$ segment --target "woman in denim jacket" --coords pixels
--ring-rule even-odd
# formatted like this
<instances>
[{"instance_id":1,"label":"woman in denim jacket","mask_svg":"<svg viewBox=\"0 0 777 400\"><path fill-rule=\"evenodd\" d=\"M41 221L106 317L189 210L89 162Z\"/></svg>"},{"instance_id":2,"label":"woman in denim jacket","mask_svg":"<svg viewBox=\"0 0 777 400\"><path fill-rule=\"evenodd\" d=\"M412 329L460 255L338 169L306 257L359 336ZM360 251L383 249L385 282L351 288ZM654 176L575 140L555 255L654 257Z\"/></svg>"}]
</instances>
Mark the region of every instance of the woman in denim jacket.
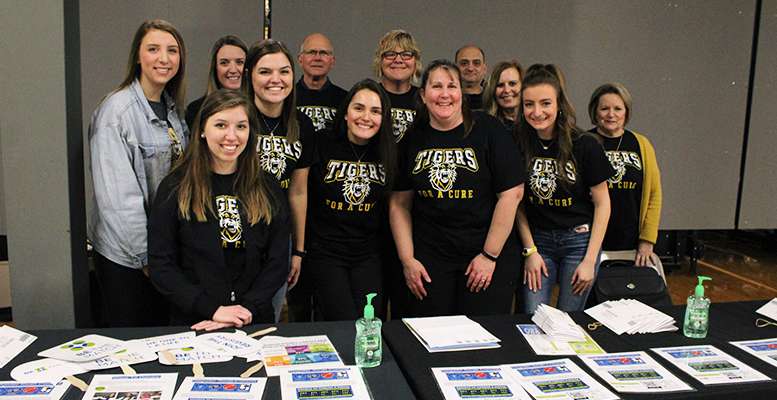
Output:
<instances>
[{"instance_id":1,"label":"woman in denim jacket","mask_svg":"<svg viewBox=\"0 0 777 400\"><path fill-rule=\"evenodd\" d=\"M147 326L167 324L167 308L162 298L152 286L147 276L147 211L152 203L159 184L182 153L187 143L188 130L177 105L184 104L185 47L182 37L173 25L163 20L148 20L141 24L134 37L129 57L126 77L116 90L105 97L93 115L89 131L92 175L94 192L94 206L89 225L89 235L95 250L94 262L103 298L104 317L109 326Z\"/></svg>"}]
</instances>

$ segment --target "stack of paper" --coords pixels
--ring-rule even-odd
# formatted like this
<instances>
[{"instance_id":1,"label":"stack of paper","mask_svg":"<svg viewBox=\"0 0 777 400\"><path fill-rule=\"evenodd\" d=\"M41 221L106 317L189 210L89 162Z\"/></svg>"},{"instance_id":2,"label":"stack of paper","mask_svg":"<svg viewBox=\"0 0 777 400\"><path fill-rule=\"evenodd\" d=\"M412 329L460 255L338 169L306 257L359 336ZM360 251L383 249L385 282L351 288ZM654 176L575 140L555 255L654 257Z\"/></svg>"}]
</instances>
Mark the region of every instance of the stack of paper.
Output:
<instances>
[{"instance_id":1,"label":"stack of paper","mask_svg":"<svg viewBox=\"0 0 777 400\"><path fill-rule=\"evenodd\" d=\"M607 301L584 311L590 316L600 322L619 335L625 333L631 334L640 333L652 333L672 331L678 330L672 317L657 310L637 300L629 299L623 299L615 301Z\"/></svg>"},{"instance_id":2,"label":"stack of paper","mask_svg":"<svg viewBox=\"0 0 777 400\"><path fill-rule=\"evenodd\" d=\"M777 322L777 298L775 298L763 305L763 306L756 310L756 313L760 314L769 318Z\"/></svg>"},{"instance_id":3,"label":"stack of paper","mask_svg":"<svg viewBox=\"0 0 777 400\"><path fill-rule=\"evenodd\" d=\"M537 325L531 324L518 324L516 327L537 355L572 355L595 354L604 354L606 353L591 336L585 333L586 340L582 341L572 341L558 340L542 332Z\"/></svg>"},{"instance_id":4,"label":"stack of paper","mask_svg":"<svg viewBox=\"0 0 777 400\"><path fill-rule=\"evenodd\" d=\"M417 318L403 318L402 320L409 329L429 352L438 352L496 348L500 347L500 340L489 332L479 324L466 317L467 316L454 316L431 317Z\"/></svg>"},{"instance_id":5,"label":"stack of paper","mask_svg":"<svg viewBox=\"0 0 777 400\"><path fill-rule=\"evenodd\" d=\"M565 312L544 304L540 304L532 317L532 321L546 334L559 341L586 341L585 332L572 319L569 315Z\"/></svg>"}]
</instances>

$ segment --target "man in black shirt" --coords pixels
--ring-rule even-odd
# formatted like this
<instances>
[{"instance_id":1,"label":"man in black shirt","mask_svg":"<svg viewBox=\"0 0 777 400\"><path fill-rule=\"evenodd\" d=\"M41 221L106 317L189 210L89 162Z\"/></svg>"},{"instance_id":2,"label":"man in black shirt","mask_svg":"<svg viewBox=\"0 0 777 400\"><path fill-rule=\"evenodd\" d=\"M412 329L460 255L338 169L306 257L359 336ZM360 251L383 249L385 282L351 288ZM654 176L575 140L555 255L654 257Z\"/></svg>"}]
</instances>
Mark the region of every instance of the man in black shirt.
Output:
<instances>
[{"instance_id":1,"label":"man in black shirt","mask_svg":"<svg viewBox=\"0 0 777 400\"><path fill-rule=\"evenodd\" d=\"M470 44L462 47L457 50L455 56L455 61L461 71L462 83L462 91L467 100L471 110L478 110L482 109L482 99L483 85L487 67L483 50L477 46Z\"/></svg>"},{"instance_id":2,"label":"man in black shirt","mask_svg":"<svg viewBox=\"0 0 777 400\"><path fill-rule=\"evenodd\" d=\"M335 58L332 44L326 36L320 33L312 33L306 37L300 47L298 59L303 75L296 84L297 108L312 120L317 133L331 129L334 122L334 118L337 108L346 95L346 91L338 86L334 85L328 78L328 74L335 63Z\"/></svg>"}]
</instances>

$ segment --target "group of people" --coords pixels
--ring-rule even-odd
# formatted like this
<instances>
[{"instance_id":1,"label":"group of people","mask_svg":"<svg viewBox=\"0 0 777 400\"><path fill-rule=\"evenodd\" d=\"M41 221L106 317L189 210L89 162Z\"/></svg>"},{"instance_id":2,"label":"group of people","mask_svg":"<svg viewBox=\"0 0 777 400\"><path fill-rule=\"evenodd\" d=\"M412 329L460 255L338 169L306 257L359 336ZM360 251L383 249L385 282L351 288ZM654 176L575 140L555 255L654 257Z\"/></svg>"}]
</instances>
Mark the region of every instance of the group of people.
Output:
<instances>
[{"instance_id":1,"label":"group of people","mask_svg":"<svg viewBox=\"0 0 777 400\"><path fill-rule=\"evenodd\" d=\"M625 128L633 105L627 89L617 82L600 86L587 106L593 127L588 133L578 126L561 71L555 65L534 64L526 72L516 60L497 63L488 78L484 51L473 44L458 49L453 60L436 59L423 68L420 49L410 32L390 30L379 41L372 64L377 79L362 79L346 92L327 78L336 60L331 42L319 32L306 36L296 56L303 74L296 82L294 57L283 43L269 38L248 46L236 36L221 37L212 48L206 93L183 109L186 54L183 38L169 22L149 19L135 33L124 81L105 97L93 115L89 131L95 206L88 226L107 324L115 326L174 324L209 330L278 320L285 300L290 321L358 319L366 293L377 292L377 315L397 317L466 314L532 313L539 303L549 303L553 285L559 284L559 309L581 310L597 275L601 251L637 249L635 265L652 264L661 206L661 185L654 151L646 137Z\"/></svg>"}]
</instances>

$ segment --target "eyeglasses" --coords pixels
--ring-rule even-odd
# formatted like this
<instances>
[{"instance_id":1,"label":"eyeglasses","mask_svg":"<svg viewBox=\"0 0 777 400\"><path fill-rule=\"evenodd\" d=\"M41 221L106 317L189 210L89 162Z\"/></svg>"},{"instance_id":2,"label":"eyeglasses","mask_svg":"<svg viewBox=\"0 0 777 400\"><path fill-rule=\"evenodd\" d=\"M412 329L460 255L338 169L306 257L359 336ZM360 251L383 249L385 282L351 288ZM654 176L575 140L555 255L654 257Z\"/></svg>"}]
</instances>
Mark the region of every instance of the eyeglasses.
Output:
<instances>
[{"instance_id":1,"label":"eyeglasses","mask_svg":"<svg viewBox=\"0 0 777 400\"><path fill-rule=\"evenodd\" d=\"M382 54L382 58L386 60L395 60L398 55L402 58L401 59L406 61L410 60L414 58L416 54L414 51L406 51L398 52L392 51L388 51L383 53Z\"/></svg>"},{"instance_id":2,"label":"eyeglasses","mask_svg":"<svg viewBox=\"0 0 777 400\"><path fill-rule=\"evenodd\" d=\"M303 51L304 55L313 57L317 56L324 57L330 57L333 55L333 51L320 49L312 49Z\"/></svg>"}]
</instances>

